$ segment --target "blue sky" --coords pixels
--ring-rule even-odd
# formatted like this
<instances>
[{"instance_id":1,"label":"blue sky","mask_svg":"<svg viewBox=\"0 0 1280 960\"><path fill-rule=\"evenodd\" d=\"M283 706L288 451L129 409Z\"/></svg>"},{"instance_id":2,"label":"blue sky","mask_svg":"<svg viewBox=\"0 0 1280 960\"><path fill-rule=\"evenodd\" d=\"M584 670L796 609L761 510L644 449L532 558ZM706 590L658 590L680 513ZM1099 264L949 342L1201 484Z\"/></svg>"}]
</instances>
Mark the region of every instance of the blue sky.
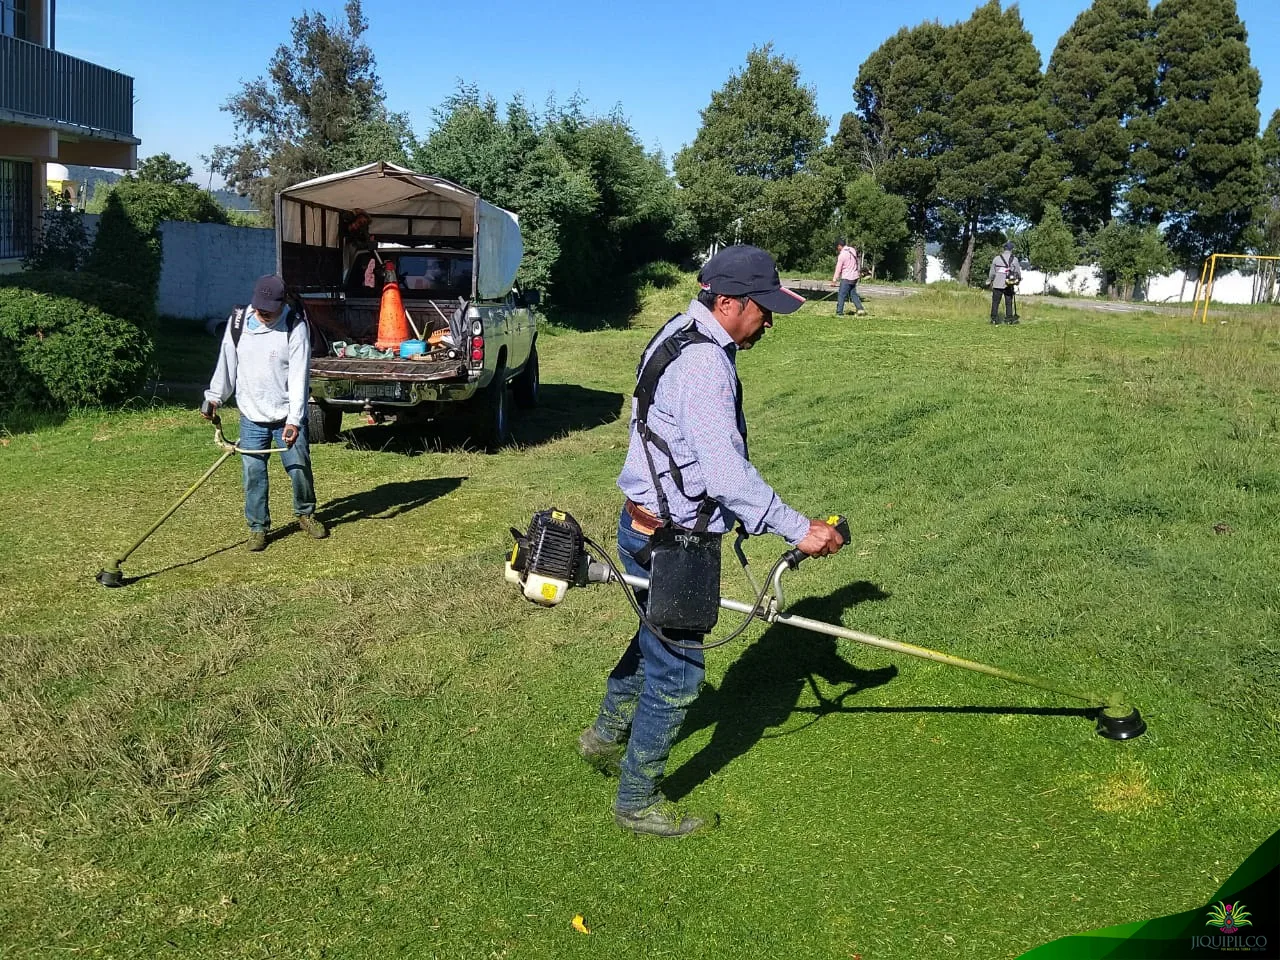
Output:
<instances>
[{"instance_id":1,"label":"blue sky","mask_svg":"<svg viewBox=\"0 0 1280 960\"><path fill-rule=\"evenodd\" d=\"M898 28L934 18L946 23L966 18L978 0L960 5L933 0L781 4L747 0L702 2L597 3L494 0L441 3L365 0L368 34L391 109L408 113L419 136L429 129L432 111L463 79L505 103L516 92L538 107L552 94L562 101L577 91L593 111L605 113L619 103L643 143L671 156L694 137L711 93L742 66L751 47L773 41L777 52L795 61L806 84L816 89L819 108L834 130L841 115L852 107L852 85L862 60ZM291 20L307 8L340 18L343 0L221 0L217 4L150 0L57 0L57 48L135 77L135 133L143 140L139 156L166 152L193 165L201 183L208 183L199 156L234 137L230 116L218 108L246 81L262 75L275 48L289 38ZM1253 62L1263 79L1260 107L1263 125L1280 105L1280 1L1238 0L1238 10L1247 27ZM1059 37L1088 4L1087 0L1030 0L1021 4L1022 15L1046 64Z\"/></svg>"}]
</instances>

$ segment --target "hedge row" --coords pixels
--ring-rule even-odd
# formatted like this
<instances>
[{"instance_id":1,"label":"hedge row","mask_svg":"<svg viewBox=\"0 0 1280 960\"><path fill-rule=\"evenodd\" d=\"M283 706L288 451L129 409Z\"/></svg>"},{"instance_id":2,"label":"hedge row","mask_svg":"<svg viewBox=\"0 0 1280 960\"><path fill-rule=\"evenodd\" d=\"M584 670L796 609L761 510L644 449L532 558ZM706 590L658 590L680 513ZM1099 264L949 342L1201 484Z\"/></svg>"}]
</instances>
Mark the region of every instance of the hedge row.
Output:
<instances>
[{"instance_id":1,"label":"hedge row","mask_svg":"<svg viewBox=\"0 0 1280 960\"><path fill-rule=\"evenodd\" d=\"M14 288L74 299L98 308L104 313L132 322L150 332L156 321L154 300L132 285L107 279L91 273L60 270L29 270L10 274L0 274L0 289Z\"/></svg>"},{"instance_id":2,"label":"hedge row","mask_svg":"<svg viewBox=\"0 0 1280 960\"><path fill-rule=\"evenodd\" d=\"M0 408L64 409L77 406L116 402L132 396L145 380L154 351L150 335L137 324L75 298L8 286L0 288Z\"/></svg>"}]
</instances>

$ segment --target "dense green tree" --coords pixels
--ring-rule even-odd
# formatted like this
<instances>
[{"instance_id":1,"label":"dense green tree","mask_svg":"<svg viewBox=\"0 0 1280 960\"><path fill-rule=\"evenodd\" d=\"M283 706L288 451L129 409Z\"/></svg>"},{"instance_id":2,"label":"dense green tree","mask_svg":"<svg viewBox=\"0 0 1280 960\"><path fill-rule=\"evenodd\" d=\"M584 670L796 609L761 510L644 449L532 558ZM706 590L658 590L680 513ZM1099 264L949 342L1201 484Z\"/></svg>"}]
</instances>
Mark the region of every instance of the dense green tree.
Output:
<instances>
[{"instance_id":1,"label":"dense green tree","mask_svg":"<svg viewBox=\"0 0 1280 960\"><path fill-rule=\"evenodd\" d=\"M839 219L839 233L860 251L864 261L879 268L883 263L898 264L903 260L903 246L910 236L907 202L900 196L888 192L869 174L863 174L844 185L844 200Z\"/></svg>"},{"instance_id":2,"label":"dense green tree","mask_svg":"<svg viewBox=\"0 0 1280 960\"><path fill-rule=\"evenodd\" d=\"M173 159L168 153L161 153L143 159L139 162L136 172L130 175L141 181L165 184L178 184L186 182L191 178L193 171L190 165Z\"/></svg>"},{"instance_id":3,"label":"dense green tree","mask_svg":"<svg viewBox=\"0 0 1280 960\"><path fill-rule=\"evenodd\" d=\"M1059 40L1047 67L1042 88L1046 127L1050 145L1041 165L1030 174L1030 183L1039 195L1062 202L1067 222L1080 234L1093 232L1110 222L1120 203L1124 184L1130 176L1129 160L1136 140L1130 123L1142 115L1154 97L1157 71L1150 10L1147 0L1094 0Z\"/></svg>"},{"instance_id":4,"label":"dense green tree","mask_svg":"<svg viewBox=\"0 0 1280 960\"><path fill-rule=\"evenodd\" d=\"M990 0L950 32L943 62L942 83L948 94L945 131L949 147L941 156L937 192L951 212L948 221L958 228L964 253L957 278L967 284L978 235L1011 214L1027 213L1024 187L1027 169L1044 142L1044 126L1039 98L1040 56L1016 6L1002 11L998 0Z\"/></svg>"},{"instance_id":5,"label":"dense green tree","mask_svg":"<svg viewBox=\"0 0 1280 960\"><path fill-rule=\"evenodd\" d=\"M462 85L434 111L434 128L414 152L414 167L459 183L520 216L525 252L518 276L520 284L559 296L554 283L563 252L562 226L583 221L595 207L598 198L589 179L575 171L554 140L542 136L535 119L519 97L508 103L505 118L499 118L497 102L491 97L482 97L475 85Z\"/></svg>"},{"instance_id":6,"label":"dense green tree","mask_svg":"<svg viewBox=\"0 0 1280 960\"><path fill-rule=\"evenodd\" d=\"M1105 278L1115 278L1120 286L1121 297L1130 298L1136 286L1146 282L1149 278L1169 272L1173 267L1173 259L1171 251L1155 226L1132 224L1114 220L1092 237L1090 246L1095 262Z\"/></svg>"},{"instance_id":7,"label":"dense green tree","mask_svg":"<svg viewBox=\"0 0 1280 960\"><path fill-rule=\"evenodd\" d=\"M1260 139L1261 183L1259 210L1257 219L1259 252L1272 255L1280 254L1280 108L1273 114Z\"/></svg>"},{"instance_id":8,"label":"dense green tree","mask_svg":"<svg viewBox=\"0 0 1280 960\"><path fill-rule=\"evenodd\" d=\"M234 118L236 142L214 148L208 163L240 194L252 196L259 211L272 212L274 192L301 180L375 160L404 161L414 141L405 116L386 111L373 53L362 38L368 25L359 0L346 0L342 22L330 22L321 12L306 12L293 20L290 42L279 46L271 59L266 76L248 82L222 106Z\"/></svg>"},{"instance_id":9,"label":"dense green tree","mask_svg":"<svg viewBox=\"0 0 1280 960\"><path fill-rule=\"evenodd\" d=\"M795 63L773 53L772 44L750 51L744 70L733 74L723 87L713 93L710 104L701 112L702 122L693 142L676 155L673 166L682 189L681 197L697 223L701 240L749 240L773 247L785 245L789 251L806 248L812 238L805 236L806 223L789 231L782 229L784 213L798 196L816 196L824 191L811 179L785 187L775 185L806 170L811 157L825 142L826 121L817 112L815 91L802 85Z\"/></svg>"},{"instance_id":10,"label":"dense green tree","mask_svg":"<svg viewBox=\"0 0 1280 960\"><path fill-rule=\"evenodd\" d=\"M631 126L618 110L605 117L590 116L576 97L547 119L544 136L556 145L573 170L590 185L595 201L585 217L561 230L564 255L557 280L562 291L572 288L576 277L613 277L655 260L680 258L690 251L694 232L693 221L678 201L674 184L660 155L646 152ZM598 296L598 291L582 290L586 296Z\"/></svg>"},{"instance_id":11,"label":"dense green tree","mask_svg":"<svg viewBox=\"0 0 1280 960\"><path fill-rule=\"evenodd\" d=\"M660 156L645 151L622 116L590 116L576 97L563 107L550 106L546 118L535 118L519 97L508 104L504 119L492 97L482 97L477 87L463 85L434 112L434 128L415 152L415 167L462 184L520 216L526 251L518 276L522 284L546 291L557 303L573 305L607 296L620 289L620 276L653 259L678 259L687 253L694 228L675 196L675 187Z\"/></svg>"},{"instance_id":12,"label":"dense green tree","mask_svg":"<svg viewBox=\"0 0 1280 960\"><path fill-rule=\"evenodd\" d=\"M1235 252L1249 226L1260 185L1258 100L1261 77L1251 64L1245 29L1237 14L1235 0L1162 0L1153 11L1154 44L1158 63L1157 97L1152 115L1137 126L1144 136L1133 157L1134 182L1127 195L1133 217L1148 223L1165 225L1165 237L1179 265L1192 269L1210 252Z\"/></svg>"},{"instance_id":13,"label":"dense green tree","mask_svg":"<svg viewBox=\"0 0 1280 960\"><path fill-rule=\"evenodd\" d=\"M835 144L837 161L850 176L855 166L873 170L880 183L906 201L909 228L914 242L914 277L923 281L925 269L925 242L935 234L941 159L948 149L948 94L943 84L942 68L949 36L955 28L945 28L936 22L926 22L891 36L861 65L853 91L858 114L845 114Z\"/></svg>"},{"instance_id":14,"label":"dense green tree","mask_svg":"<svg viewBox=\"0 0 1280 960\"><path fill-rule=\"evenodd\" d=\"M1072 232L1059 209L1050 206L1046 211L1038 224L1026 232L1026 252L1033 267L1047 274L1056 273L1075 266L1079 258L1079 252Z\"/></svg>"}]
</instances>

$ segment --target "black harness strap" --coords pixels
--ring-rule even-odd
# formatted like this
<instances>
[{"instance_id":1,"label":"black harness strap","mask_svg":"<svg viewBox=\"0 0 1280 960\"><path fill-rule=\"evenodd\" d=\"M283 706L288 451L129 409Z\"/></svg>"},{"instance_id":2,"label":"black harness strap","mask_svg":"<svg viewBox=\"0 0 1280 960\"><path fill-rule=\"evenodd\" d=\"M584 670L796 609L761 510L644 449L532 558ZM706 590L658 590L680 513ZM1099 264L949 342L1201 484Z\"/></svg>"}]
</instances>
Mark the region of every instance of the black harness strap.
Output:
<instances>
[{"instance_id":1,"label":"black harness strap","mask_svg":"<svg viewBox=\"0 0 1280 960\"><path fill-rule=\"evenodd\" d=\"M651 444L669 460L671 477L683 496L692 501L699 501L694 530L699 533L705 532L716 506L716 501L706 495L705 489L701 494L691 495L685 487L684 479L667 442L651 429L647 421L659 381L667 369L688 346L703 343L719 346L714 340L698 330L695 321L692 321L661 342L637 368L637 384L633 395L636 401L637 426L658 501L660 515L665 522L671 523L670 505L660 482L650 449ZM735 420L741 430L742 420L742 386L735 376ZM646 348L646 353L662 332L661 329Z\"/></svg>"},{"instance_id":2,"label":"black harness strap","mask_svg":"<svg viewBox=\"0 0 1280 960\"><path fill-rule=\"evenodd\" d=\"M243 305L235 305L228 319L228 325L234 346L238 348L247 313L247 307ZM286 334L291 335L297 324L306 318L303 311L292 303L290 303L286 325Z\"/></svg>"}]
</instances>

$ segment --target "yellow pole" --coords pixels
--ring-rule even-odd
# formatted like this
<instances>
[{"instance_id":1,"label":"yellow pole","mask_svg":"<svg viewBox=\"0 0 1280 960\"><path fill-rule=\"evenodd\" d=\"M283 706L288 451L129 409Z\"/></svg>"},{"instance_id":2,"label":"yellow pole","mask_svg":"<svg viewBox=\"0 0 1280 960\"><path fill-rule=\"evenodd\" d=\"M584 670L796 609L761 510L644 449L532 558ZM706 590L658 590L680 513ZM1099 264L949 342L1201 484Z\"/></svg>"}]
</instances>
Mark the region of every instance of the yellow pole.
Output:
<instances>
[{"instance_id":1,"label":"yellow pole","mask_svg":"<svg viewBox=\"0 0 1280 960\"><path fill-rule=\"evenodd\" d=\"M1204 283L1209 261L1207 257L1202 263L1202 267L1200 275L1198 279L1193 300L1193 323L1196 318L1199 310L1200 296Z\"/></svg>"},{"instance_id":2,"label":"yellow pole","mask_svg":"<svg viewBox=\"0 0 1280 960\"><path fill-rule=\"evenodd\" d=\"M1201 320L1202 324L1207 323L1208 314L1209 310L1216 271L1216 263L1218 255L1215 252L1210 258L1209 274L1205 292L1205 301Z\"/></svg>"}]
</instances>

